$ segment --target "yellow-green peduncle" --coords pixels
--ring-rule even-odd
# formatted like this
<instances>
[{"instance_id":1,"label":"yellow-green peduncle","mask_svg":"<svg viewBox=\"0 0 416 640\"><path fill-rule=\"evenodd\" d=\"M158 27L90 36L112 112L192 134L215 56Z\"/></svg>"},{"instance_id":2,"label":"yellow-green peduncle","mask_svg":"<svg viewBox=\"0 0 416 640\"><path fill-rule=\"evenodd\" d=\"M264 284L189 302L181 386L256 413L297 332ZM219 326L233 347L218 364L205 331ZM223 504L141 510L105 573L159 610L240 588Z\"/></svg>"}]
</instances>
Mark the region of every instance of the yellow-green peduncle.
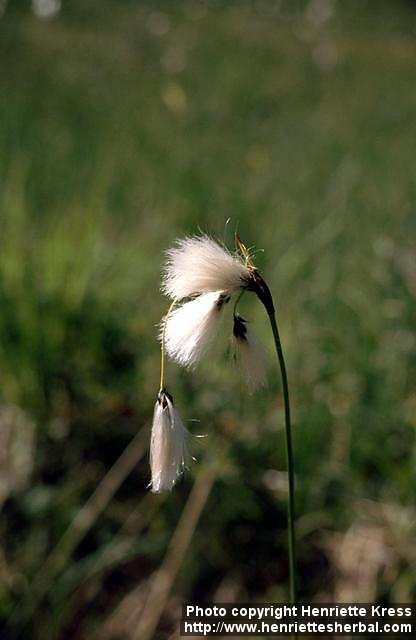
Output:
<instances>
[{"instance_id":1,"label":"yellow-green peduncle","mask_svg":"<svg viewBox=\"0 0 416 640\"><path fill-rule=\"evenodd\" d=\"M163 326L161 338L161 359L160 382L160 392L164 389L165 365L165 336L167 321L170 314L174 307L177 303L179 299L175 298L171 304L164 318L163 322Z\"/></svg>"}]
</instances>

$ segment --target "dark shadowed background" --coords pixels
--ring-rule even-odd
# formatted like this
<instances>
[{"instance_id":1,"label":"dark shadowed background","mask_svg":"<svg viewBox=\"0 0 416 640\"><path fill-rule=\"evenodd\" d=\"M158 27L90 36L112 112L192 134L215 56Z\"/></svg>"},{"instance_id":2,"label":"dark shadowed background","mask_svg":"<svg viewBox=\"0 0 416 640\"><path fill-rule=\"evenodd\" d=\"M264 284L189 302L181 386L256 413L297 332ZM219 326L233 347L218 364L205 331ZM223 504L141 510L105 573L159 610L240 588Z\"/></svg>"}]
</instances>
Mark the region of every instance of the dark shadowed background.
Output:
<instances>
[{"instance_id":1,"label":"dark shadowed background","mask_svg":"<svg viewBox=\"0 0 416 640\"><path fill-rule=\"evenodd\" d=\"M149 429L160 372L156 325L169 304L158 291L163 252L176 237L202 229L233 245L234 230L258 249L257 260L276 297L293 403L300 598L305 601L414 602L416 593L415 418L416 173L416 8L413 2L260 1L150 2L95 0L0 2L0 535L0 615L4 638L46 639L175 639L182 601L288 601L284 424L279 373L271 357L268 388L249 396L229 356L227 323L211 357L192 374L168 365L169 387L191 432L207 436L194 442L195 462L169 496L155 496L147 490ZM243 312L272 354L271 335L263 309L247 295Z\"/></svg>"}]
</instances>

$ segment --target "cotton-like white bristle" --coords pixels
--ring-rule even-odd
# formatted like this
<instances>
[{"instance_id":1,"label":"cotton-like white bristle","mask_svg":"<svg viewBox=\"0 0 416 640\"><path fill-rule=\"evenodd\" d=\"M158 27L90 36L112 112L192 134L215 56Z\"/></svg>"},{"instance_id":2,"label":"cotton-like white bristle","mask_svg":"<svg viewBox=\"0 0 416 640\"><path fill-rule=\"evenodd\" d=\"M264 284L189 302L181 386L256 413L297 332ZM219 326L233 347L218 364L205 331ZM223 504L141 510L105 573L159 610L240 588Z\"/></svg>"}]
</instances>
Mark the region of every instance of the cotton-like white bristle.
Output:
<instances>
[{"instance_id":1,"label":"cotton-like white bristle","mask_svg":"<svg viewBox=\"0 0 416 640\"><path fill-rule=\"evenodd\" d=\"M266 385L267 379L268 359L266 350L247 327L246 322L241 316L234 317L234 326L233 337L235 348L235 353L236 363L242 372L245 378L250 391L252 392Z\"/></svg>"},{"instance_id":2,"label":"cotton-like white bristle","mask_svg":"<svg viewBox=\"0 0 416 640\"><path fill-rule=\"evenodd\" d=\"M229 300L229 296L223 292L218 291L200 295L195 299L182 305L168 314L168 318L162 321L161 332L161 340L163 336L163 326L165 325L164 341L166 351L170 357L183 366L194 366L202 357L216 336L219 326L219 321L223 305Z\"/></svg>"},{"instance_id":3,"label":"cotton-like white bristle","mask_svg":"<svg viewBox=\"0 0 416 640\"><path fill-rule=\"evenodd\" d=\"M170 491L183 470L187 455L187 441L188 433L174 404L171 397L166 392L161 391L156 402L154 412L151 437L150 454L151 478L151 488L153 492Z\"/></svg>"},{"instance_id":4,"label":"cotton-like white bristle","mask_svg":"<svg viewBox=\"0 0 416 640\"><path fill-rule=\"evenodd\" d=\"M197 294L218 291L225 291L232 293L240 289L250 278L250 272L242 259L234 255L206 235L192 237L187 237L177 241L176 246L168 250L162 283L162 289L166 295L179 299Z\"/></svg>"}]
</instances>

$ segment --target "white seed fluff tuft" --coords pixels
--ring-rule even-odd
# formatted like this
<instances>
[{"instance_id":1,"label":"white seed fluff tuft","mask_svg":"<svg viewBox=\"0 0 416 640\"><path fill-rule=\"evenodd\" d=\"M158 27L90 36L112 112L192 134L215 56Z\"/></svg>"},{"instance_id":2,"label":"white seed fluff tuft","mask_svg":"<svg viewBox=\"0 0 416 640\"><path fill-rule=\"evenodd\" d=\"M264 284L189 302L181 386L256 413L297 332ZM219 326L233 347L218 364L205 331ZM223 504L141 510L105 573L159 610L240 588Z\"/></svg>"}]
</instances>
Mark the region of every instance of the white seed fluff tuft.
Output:
<instances>
[{"instance_id":1,"label":"white seed fluff tuft","mask_svg":"<svg viewBox=\"0 0 416 640\"><path fill-rule=\"evenodd\" d=\"M178 411L174 405L171 396L162 390L158 396L154 410L151 438L150 451L151 481L151 490L156 493L163 491L171 491L178 477L182 472L186 462L187 454L187 438L189 434L184 425Z\"/></svg>"},{"instance_id":2,"label":"white seed fluff tuft","mask_svg":"<svg viewBox=\"0 0 416 640\"><path fill-rule=\"evenodd\" d=\"M162 290L168 296L179 299L197 294L218 291L225 291L232 293L240 289L250 277L250 272L241 258L232 254L206 235L177 239L176 246L167 251L167 258L162 281Z\"/></svg>"},{"instance_id":3,"label":"white seed fluff tuft","mask_svg":"<svg viewBox=\"0 0 416 640\"><path fill-rule=\"evenodd\" d=\"M246 325L246 321L240 316L234 317L234 325L233 338L235 349L235 358L237 366L241 371L245 378L250 391L253 392L262 387L266 386L267 380L268 358L266 349L256 338Z\"/></svg>"},{"instance_id":4,"label":"white seed fluff tuft","mask_svg":"<svg viewBox=\"0 0 416 640\"><path fill-rule=\"evenodd\" d=\"M164 341L167 354L174 360L183 366L195 366L211 344L217 334L221 312L224 305L229 299L229 295L221 291L216 291L200 295L195 299L182 305L173 311L162 321L160 338L163 339L163 329L165 325Z\"/></svg>"}]
</instances>

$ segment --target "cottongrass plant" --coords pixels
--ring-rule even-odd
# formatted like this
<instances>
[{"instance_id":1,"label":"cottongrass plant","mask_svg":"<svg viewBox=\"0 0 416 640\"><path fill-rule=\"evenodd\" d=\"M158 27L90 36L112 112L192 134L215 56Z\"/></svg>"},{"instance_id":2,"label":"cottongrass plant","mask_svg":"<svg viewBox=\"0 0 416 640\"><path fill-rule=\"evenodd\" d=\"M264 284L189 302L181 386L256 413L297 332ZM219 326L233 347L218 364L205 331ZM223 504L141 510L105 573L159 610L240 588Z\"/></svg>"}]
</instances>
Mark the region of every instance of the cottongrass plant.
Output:
<instances>
[{"instance_id":1,"label":"cottongrass plant","mask_svg":"<svg viewBox=\"0 0 416 640\"><path fill-rule=\"evenodd\" d=\"M237 313L237 306L245 292L255 293L268 314L281 373L285 413L286 450L289 486L288 513L288 537L291 603L296 603L295 570L294 500L294 473L288 381L272 295L267 284L255 266L251 253L236 234L236 250L234 254L206 235L201 235L177 240L174 247L167 251L167 258L163 274L162 291L173 300L161 324L160 337L161 345L161 372L160 387L154 411L150 451L152 492L171 490L186 464L188 433L165 385L165 353L180 365L194 368L207 351L218 333L225 305L235 296L232 333L236 360L245 375L250 390L254 390L266 384L266 358L265 351L248 327L245 319Z\"/></svg>"}]
</instances>

